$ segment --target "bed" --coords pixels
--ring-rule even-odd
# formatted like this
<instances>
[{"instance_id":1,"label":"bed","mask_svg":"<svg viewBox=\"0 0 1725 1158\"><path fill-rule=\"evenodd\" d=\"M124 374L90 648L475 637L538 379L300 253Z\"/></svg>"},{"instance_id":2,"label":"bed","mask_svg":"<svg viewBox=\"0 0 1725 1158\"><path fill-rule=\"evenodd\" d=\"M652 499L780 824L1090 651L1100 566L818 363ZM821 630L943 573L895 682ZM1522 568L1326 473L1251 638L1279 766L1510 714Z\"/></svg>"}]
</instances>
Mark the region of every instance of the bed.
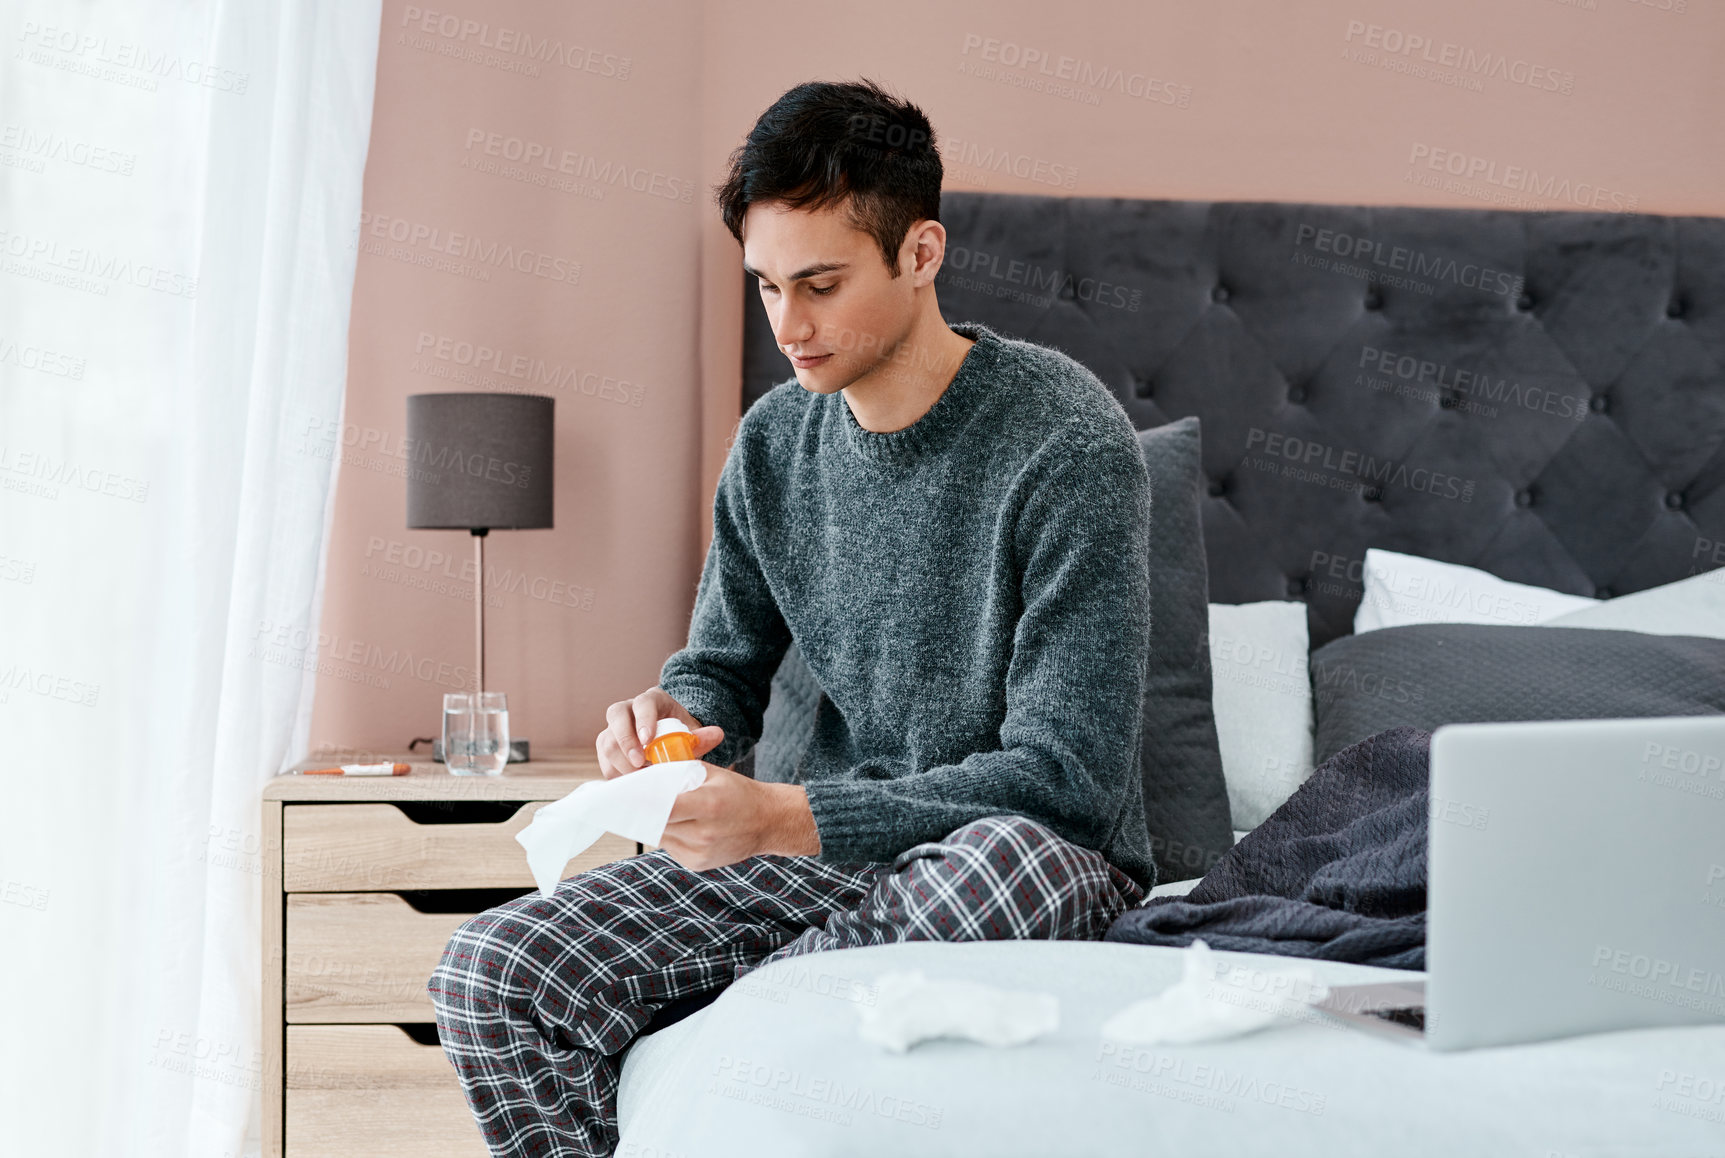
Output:
<instances>
[{"instance_id":1,"label":"bed","mask_svg":"<svg viewBox=\"0 0 1725 1158\"><path fill-rule=\"evenodd\" d=\"M939 283L944 314L1065 350L1095 371L1142 431L1195 415L1202 425L1200 514L1211 605L1293 605L1309 652L1346 644L1361 619L1368 550L1460 564L1559 599L1608 602L1715 571L1725 558L1725 219L1651 216L950 194L942 199L950 251ZM1647 1030L1443 1056L1315 1020L1228 1042L1152 1049L1127 1063L1099 1054L1098 1026L1112 1012L1178 978L1181 949L1112 942L882 945L783 961L655 1021L628 1049L619 1094L620 1154L646 1156L757 1154L1048 1155L1190 1152L1325 1154L1725 1155L1725 1025ZM895 1057L857 1038L855 996L886 970L910 969L1058 995L1059 1031L1014 1050L937 1040ZM789 375L753 300L745 311L744 406ZM761 751L805 709L794 648L776 680ZM1329 983L1419 977L1410 971L1318 962ZM1725 920L1725 902L1696 917Z\"/></svg>"}]
</instances>

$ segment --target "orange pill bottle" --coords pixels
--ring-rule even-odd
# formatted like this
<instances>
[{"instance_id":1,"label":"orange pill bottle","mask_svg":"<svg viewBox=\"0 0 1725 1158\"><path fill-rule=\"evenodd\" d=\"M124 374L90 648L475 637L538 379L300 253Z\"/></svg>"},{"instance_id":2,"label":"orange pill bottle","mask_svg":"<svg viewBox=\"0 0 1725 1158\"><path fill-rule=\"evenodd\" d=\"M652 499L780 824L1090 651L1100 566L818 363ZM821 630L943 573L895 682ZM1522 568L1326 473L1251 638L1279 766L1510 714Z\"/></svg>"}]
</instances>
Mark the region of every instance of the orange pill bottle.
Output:
<instances>
[{"instance_id":1,"label":"orange pill bottle","mask_svg":"<svg viewBox=\"0 0 1725 1158\"><path fill-rule=\"evenodd\" d=\"M670 717L658 720L654 739L646 745L645 751L649 763L660 763L695 759L695 739L690 729L679 720Z\"/></svg>"}]
</instances>

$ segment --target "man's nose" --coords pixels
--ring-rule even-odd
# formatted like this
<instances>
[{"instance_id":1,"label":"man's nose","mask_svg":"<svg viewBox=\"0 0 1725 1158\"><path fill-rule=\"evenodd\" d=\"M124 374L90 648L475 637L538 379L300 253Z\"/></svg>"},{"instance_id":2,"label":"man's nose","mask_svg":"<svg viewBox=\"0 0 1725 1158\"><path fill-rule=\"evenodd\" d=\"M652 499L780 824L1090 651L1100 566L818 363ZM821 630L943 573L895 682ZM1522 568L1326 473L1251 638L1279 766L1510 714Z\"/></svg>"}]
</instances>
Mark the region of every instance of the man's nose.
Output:
<instances>
[{"instance_id":1,"label":"man's nose","mask_svg":"<svg viewBox=\"0 0 1725 1158\"><path fill-rule=\"evenodd\" d=\"M807 314L791 303L784 303L775 322L775 339L780 348L806 343L814 336L815 328L813 321Z\"/></svg>"}]
</instances>

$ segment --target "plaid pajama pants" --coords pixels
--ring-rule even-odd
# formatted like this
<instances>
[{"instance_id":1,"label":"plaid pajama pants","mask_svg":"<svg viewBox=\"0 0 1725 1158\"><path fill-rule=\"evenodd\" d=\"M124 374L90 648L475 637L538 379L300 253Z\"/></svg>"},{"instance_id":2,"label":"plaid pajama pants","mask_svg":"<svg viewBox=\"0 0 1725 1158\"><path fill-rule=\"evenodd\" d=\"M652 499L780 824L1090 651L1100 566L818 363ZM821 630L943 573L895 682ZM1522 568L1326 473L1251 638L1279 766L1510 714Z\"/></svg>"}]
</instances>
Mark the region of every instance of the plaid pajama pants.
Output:
<instances>
[{"instance_id":1,"label":"plaid pajama pants","mask_svg":"<svg viewBox=\"0 0 1725 1158\"><path fill-rule=\"evenodd\" d=\"M963 941L1009 939L1099 940L1117 915L1143 900L1143 889L1096 852L1070 843L1036 821L1003 814L968 823L940 841L914 845L889 862L826 863L815 858L761 855L712 870L691 872L660 849L600 866L561 882L550 899L532 893L471 918L456 930L428 983L441 1040L493 1156L609 1156L618 1141L615 1101L623 1051L659 1008L674 1000L715 990L770 961L816 951L911 940Z\"/></svg>"}]
</instances>

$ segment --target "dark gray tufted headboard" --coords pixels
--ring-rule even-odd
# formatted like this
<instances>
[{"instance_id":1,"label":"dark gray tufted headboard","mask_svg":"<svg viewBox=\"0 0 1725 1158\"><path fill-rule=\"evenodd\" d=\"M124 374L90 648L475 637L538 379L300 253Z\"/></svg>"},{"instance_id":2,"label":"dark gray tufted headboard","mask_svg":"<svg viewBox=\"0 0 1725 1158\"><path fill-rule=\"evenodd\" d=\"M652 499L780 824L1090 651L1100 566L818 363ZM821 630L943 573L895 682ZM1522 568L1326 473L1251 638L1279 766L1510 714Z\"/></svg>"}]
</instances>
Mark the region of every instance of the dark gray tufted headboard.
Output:
<instances>
[{"instance_id":1,"label":"dark gray tufted headboard","mask_svg":"<svg viewBox=\"0 0 1725 1158\"><path fill-rule=\"evenodd\" d=\"M1507 579L1598 597L1640 590L1725 564L1725 218L1039 197L955 192L942 198L949 256L938 282L944 316L1060 348L1086 364L1113 390L1139 429L1198 414L1211 497L1203 510L1211 602L1307 599L1313 649L1351 630L1365 549L1375 546L1484 568ZM745 305L744 407L791 374L751 289Z\"/></svg>"}]
</instances>

